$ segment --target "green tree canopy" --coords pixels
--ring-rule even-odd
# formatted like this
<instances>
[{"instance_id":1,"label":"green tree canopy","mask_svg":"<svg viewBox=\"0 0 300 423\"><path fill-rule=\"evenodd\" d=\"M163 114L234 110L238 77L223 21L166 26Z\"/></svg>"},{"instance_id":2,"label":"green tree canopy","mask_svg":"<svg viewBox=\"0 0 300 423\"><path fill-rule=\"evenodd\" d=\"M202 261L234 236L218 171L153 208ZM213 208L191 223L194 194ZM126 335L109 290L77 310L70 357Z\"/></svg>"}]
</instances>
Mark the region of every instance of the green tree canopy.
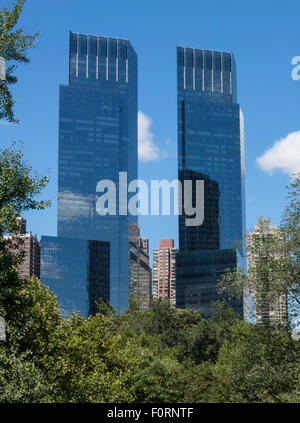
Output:
<instances>
[{"instance_id":1,"label":"green tree canopy","mask_svg":"<svg viewBox=\"0 0 300 423\"><path fill-rule=\"evenodd\" d=\"M300 179L299 175L294 175L288 187L288 200L286 205L278 232L271 235L264 231L263 225L260 225L257 232L252 235L252 240L251 244L247 245L247 251L253 258L254 262L254 266L248 266L247 273L239 269L232 271L228 271L223 277L219 285L219 289L221 293L228 293L230 298L240 298L248 289L255 297L255 305L257 313L262 315L264 325L270 324L268 315L262 312L279 299L281 295L285 297L289 300L290 311L295 315L299 315L300 309Z\"/></svg>"},{"instance_id":2,"label":"green tree canopy","mask_svg":"<svg viewBox=\"0 0 300 423\"><path fill-rule=\"evenodd\" d=\"M11 11L7 7L0 8L0 56L4 58L6 62L6 81L0 81L0 119L6 119L10 122L17 123L18 121L15 117L13 107L15 102L10 89L10 85L17 83L17 77L15 73L18 63L27 63L30 61L28 57L28 50L32 49L36 44L39 34L27 35L23 29L17 29L15 28L17 24L25 2L25 0L16 1Z\"/></svg>"},{"instance_id":3,"label":"green tree canopy","mask_svg":"<svg viewBox=\"0 0 300 423\"><path fill-rule=\"evenodd\" d=\"M37 175L29 164L24 159L21 149L7 148L0 151L0 314L6 318L8 325L13 321L16 321L16 313L18 312L17 299L25 282L18 274L17 267L22 261L25 258L21 248L22 243L22 239L18 234L20 224L17 220L17 217L26 211L39 209L43 209L48 206L51 202L40 200L39 198L48 181L47 177ZM11 233L10 237L4 236Z\"/></svg>"}]
</instances>

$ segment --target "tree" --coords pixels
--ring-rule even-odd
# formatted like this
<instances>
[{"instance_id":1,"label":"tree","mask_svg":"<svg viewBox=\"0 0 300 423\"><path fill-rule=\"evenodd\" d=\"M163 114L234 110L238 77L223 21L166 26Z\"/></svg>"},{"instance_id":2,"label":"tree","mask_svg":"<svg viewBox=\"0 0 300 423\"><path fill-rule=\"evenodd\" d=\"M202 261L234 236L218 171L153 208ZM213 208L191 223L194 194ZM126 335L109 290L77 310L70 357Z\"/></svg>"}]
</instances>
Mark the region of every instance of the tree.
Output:
<instances>
[{"instance_id":1,"label":"tree","mask_svg":"<svg viewBox=\"0 0 300 423\"><path fill-rule=\"evenodd\" d=\"M291 300L291 312L295 315L299 316L300 312L300 173L293 175L290 185L287 187L288 191L288 196L287 194L288 201L282 217L280 228L285 242L285 261L282 267L283 282L286 286Z\"/></svg>"},{"instance_id":2,"label":"tree","mask_svg":"<svg viewBox=\"0 0 300 423\"><path fill-rule=\"evenodd\" d=\"M41 195L43 189L48 182L48 178L34 173L31 166L24 160L22 152L20 149L7 148L0 151L0 314L6 319L8 327L12 324L16 324L19 311L21 292L26 281L17 274L17 266L22 262L24 254L20 248L22 244L22 240L18 235L19 225L17 217L25 211L39 209L43 209L51 203L47 201L41 201L37 198ZM9 233L11 234L10 239L4 236Z\"/></svg>"},{"instance_id":3,"label":"tree","mask_svg":"<svg viewBox=\"0 0 300 423\"><path fill-rule=\"evenodd\" d=\"M135 346L136 352L139 359L134 369L132 384L133 391L136 402L181 402L188 382L186 376L185 368L177 361L174 349L168 348L161 348L161 344L159 335L153 335L151 336L144 334L137 336L133 336L132 341Z\"/></svg>"},{"instance_id":4,"label":"tree","mask_svg":"<svg viewBox=\"0 0 300 423\"><path fill-rule=\"evenodd\" d=\"M200 315L197 311L191 310L176 309L172 305L169 300L158 300L156 299L152 301L151 308L144 312L138 312L135 303L131 302L131 306L129 310L121 316L121 323L131 329L137 335L144 333L150 336L154 336L159 335L161 344L164 348L171 347L177 344L183 332L189 328L195 326L202 319Z\"/></svg>"},{"instance_id":5,"label":"tree","mask_svg":"<svg viewBox=\"0 0 300 423\"><path fill-rule=\"evenodd\" d=\"M120 334L112 336L106 327L104 321L105 317L99 313L86 320L78 314L73 314L69 320L63 320L61 325L57 327L52 332L47 344L47 348L38 361L37 366L42 369L47 378L50 394L54 402L130 402L134 400L132 389L132 380L134 369L139 361L131 340L123 338Z\"/></svg>"},{"instance_id":6,"label":"tree","mask_svg":"<svg viewBox=\"0 0 300 423\"><path fill-rule=\"evenodd\" d=\"M15 101L10 90L9 86L17 82L17 78L15 72L18 63L29 63L28 52L31 48L35 47L39 34L27 35L23 29L14 29L17 24L25 2L25 0L18 0L15 4L11 11L4 7L0 9L0 56L3 57L8 65L6 71L6 81L0 81L0 119L6 119L10 122L17 123L18 121L15 117L13 108Z\"/></svg>"},{"instance_id":7,"label":"tree","mask_svg":"<svg viewBox=\"0 0 300 423\"><path fill-rule=\"evenodd\" d=\"M136 401L139 402L156 403L165 402L169 403L174 402L181 402L187 385L187 380L183 380L183 368L174 357L164 355L163 358L158 355L149 355L145 357L145 351L142 359L144 360L143 365L138 366L135 372L135 378L133 384Z\"/></svg>"},{"instance_id":8,"label":"tree","mask_svg":"<svg viewBox=\"0 0 300 423\"><path fill-rule=\"evenodd\" d=\"M0 343L0 366L4 366L0 371L0 384L3 383L4 388L0 394L0 402L124 402L130 402L134 400L134 381L135 369L139 367L141 346L143 342L137 337L128 337L126 332L120 331L114 335L108 330L105 320L110 316L104 316L100 313L85 320L80 314L73 314L69 320L61 317L55 294L34 277L26 281L15 303L19 311L16 321L10 323L8 328L9 342Z\"/></svg>"},{"instance_id":9,"label":"tree","mask_svg":"<svg viewBox=\"0 0 300 423\"><path fill-rule=\"evenodd\" d=\"M225 273L219 285L219 289L221 293L228 293L230 298L240 298L248 289L255 299L256 314L261 316L262 323L266 326L270 325L270 317L266 310L271 307L282 298L292 299L295 314L299 314L300 298L300 256L299 252L300 238L300 179L296 174L291 180L288 190L288 200L279 229L276 233L270 234L265 232L262 223L259 227L257 232L252 234L252 240L251 244L247 246L247 254L251 256L254 264L248 267L247 273L239 269Z\"/></svg>"},{"instance_id":10,"label":"tree","mask_svg":"<svg viewBox=\"0 0 300 423\"><path fill-rule=\"evenodd\" d=\"M220 348L225 341L232 339L231 326L240 320L239 315L234 312L230 306L224 302L216 303L216 309L212 318L199 321L197 325L187 328L189 330L183 330L176 346L178 350L177 355L178 359L182 362L185 360L191 361L196 364L200 364L204 362L209 362L213 363L217 360Z\"/></svg>"},{"instance_id":11,"label":"tree","mask_svg":"<svg viewBox=\"0 0 300 423\"><path fill-rule=\"evenodd\" d=\"M44 375L25 354L20 355L15 353L14 351L0 345L0 403L23 403L42 402L49 401L48 388Z\"/></svg>"},{"instance_id":12,"label":"tree","mask_svg":"<svg viewBox=\"0 0 300 423\"><path fill-rule=\"evenodd\" d=\"M214 401L219 402L299 402L300 398L295 388L299 382L300 373L299 348L299 342L293 341L287 332L272 332L260 325L251 325L243 321L241 321L232 326L232 339L224 342L220 350L217 362L212 371L215 379L214 388Z\"/></svg>"}]
</instances>

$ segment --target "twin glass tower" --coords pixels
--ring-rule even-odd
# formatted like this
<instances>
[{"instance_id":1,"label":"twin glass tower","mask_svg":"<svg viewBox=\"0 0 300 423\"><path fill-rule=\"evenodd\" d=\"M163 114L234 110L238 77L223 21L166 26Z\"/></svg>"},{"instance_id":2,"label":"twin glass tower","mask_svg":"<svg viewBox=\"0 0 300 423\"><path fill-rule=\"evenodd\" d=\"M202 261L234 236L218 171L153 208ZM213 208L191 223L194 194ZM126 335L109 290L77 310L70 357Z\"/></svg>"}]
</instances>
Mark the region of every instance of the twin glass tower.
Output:
<instances>
[{"instance_id":1,"label":"twin glass tower","mask_svg":"<svg viewBox=\"0 0 300 423\"><path fill-rule=\"evenodd\" d=\"M202 226L185 226L185 215L179 216L179 250L176 263L176 303L178 307L197 309L203 317L210 317L214 310L213 303L220 299L217 290L217 284L224 270L238 266L244 267L245 253L242 241L245 233L244 180L244 140L243 117L240 107L236 100L236 73L234 60L232 54L224 52L177 47L177 82L178 96L177 100L178 120L178 164L179 180L189 179L193 181L204 180L204 220ZM243 301L236 301L231 305L243 318Z\"/></svg>"},{"instance_id":2,"label":"twin glass tower","mask_svg":"<svg viewBox=\"0 0 300 423\"><path fill-rule=\"evenodd\" d=\"M129 287L128 273L129 239L128 231L129 224L137 221L137 217L129 215L112 215L100 216L96 210L97 193L96 188L99 181L106 179L113 181L116 187L117 211L119 194L119 172L127 172L128 183L137 178L137 55L128 40L78 34L70 32L69 75L69 84L60 86L59 115L58 193L58 214L57 237L42 237L42 281L55 291L66 315L78 309L85 316L92 313L94 301L100 298L109 302L119 312L128 307ZM97 258L98 263L91 265L92 257ZM89 246L92 240L98 251ZM109 250L110 260L105 250L105 244ZM110 274L103 270L109 268ZM76 291L81 292L75 298ZM99 273L99 266L103 269Z\"/></svg>"},{"instance_id":3,"label":"twin glass tower","mask_svg":"<svg viewBox=\"0 0 300 423\"><path fill-rule=\"evenodd\" d=\"M119 214L100 216L96 210L97 194L96 189L98 182L106 178L116 183L116 207L119 211L119 172L127 172L128 183L138 177L137 106L137 55L128 40L80 34L70 32L69 73L69 84L60 86L58 177L58 214L57 237L42 236L41 280L57 294L64 316L79 310L85 317L96 312L95 301L100 297L111 304L118 313L128 307L129 287L129 226L137 223L137 216ZM224 269L237 266L238 262L243 266L244 248L238 242L242 240L245 231L244 212L244 183L243 124L240 108L236 101L235 67L232 54L179 47L177 51L178 93L178 163L179 179L204 180L205 215L203 225L196 227L185 226L185 216L179 216L179 252L177 258L177 307L197 309L205 317L209 317L213 310L211 302L217 298L216 287L217 281ZM242 315L242 303L237 303L233 306Z\"/></svg>"}]
</instances>

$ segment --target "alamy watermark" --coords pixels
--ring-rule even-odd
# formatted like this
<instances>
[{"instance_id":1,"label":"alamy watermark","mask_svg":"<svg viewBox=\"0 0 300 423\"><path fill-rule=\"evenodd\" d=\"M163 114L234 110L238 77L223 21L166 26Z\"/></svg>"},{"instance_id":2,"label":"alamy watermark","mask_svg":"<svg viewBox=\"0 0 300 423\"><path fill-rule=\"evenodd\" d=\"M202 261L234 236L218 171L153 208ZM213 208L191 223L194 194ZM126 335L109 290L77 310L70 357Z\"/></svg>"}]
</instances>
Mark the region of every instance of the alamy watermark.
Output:
<instances>
[{"instance_id":1,"label":"alamy watermark","mask_svg":"<svg viewBox=\"0 0 300 423\"><path fill-rule=\"evenodd\" d=\"M96 192L101 194L97 200L96 205L96 210L98 214L102 216L109 215L159 215L161 210L161 215L171 215L173 209L174 215L185 215L185 226L199 226L203 224L204 218L204 180L185 180L182 182L176 179L172 181L164 180L151 180L150 189L150 193L147 183L142 179L133 180L128 184L127 172L119 172L118 190L116 184L113 180L107 179L99 181L96 188ZM171 211L171 192L173 192L173 207ZM149 193L150 195L150 205L149 202ZM128 194L132 194L130 198Z\"/></svg>"},{"instance_id":2,"label":"alamy watermark","mask_svg":"<svg viewBox=\"0 0 300 423\"><path fill-rule=\"evenodd\" d=\"M292 58L291 64L296 66L292 69L291 75L293 80L299 80L300 78L300 56L296 56Z\"/></svg>"}]
</instances>

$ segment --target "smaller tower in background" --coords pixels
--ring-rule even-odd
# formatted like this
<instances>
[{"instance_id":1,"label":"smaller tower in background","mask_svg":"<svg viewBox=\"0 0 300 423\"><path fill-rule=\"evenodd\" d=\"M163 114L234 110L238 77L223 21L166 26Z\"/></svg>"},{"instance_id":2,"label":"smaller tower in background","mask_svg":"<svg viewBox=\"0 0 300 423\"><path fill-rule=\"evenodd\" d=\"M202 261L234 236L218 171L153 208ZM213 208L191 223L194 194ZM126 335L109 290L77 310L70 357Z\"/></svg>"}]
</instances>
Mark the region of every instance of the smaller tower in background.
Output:
<instances>
[{"instance_id":1,"label":"smaller tower in background","mask_svg":"<svg viewBox=\"0 0 300 423\"><path fill-rule=\"evenodd\" d=\"M174 246L174 239L160 239L160 248L153 250L153 298L160 299L169 299L174 306L176 305L176 254L177 250Z\"/></svg>"},{"instance_id":2,"label":"smaller tower in background","mask_svg":"<svg viewBox=\"0 0 300 423\"><path fill-rule=\"evenodd\" d=\"M261 282L261 289L257 289L256 292L250 292L254 302L254 323L262 323L267 321L271 324L278 324L276 323L286 324L288 316L287 301L287 295L281 295L277 298L274 298L274 300L270 301L268 295L264 296L265 290L269 291L269 281L268 279ZM263 239L267 240L279 235L279 231L278 227L271 224L271 219L264 217L260 217L257 221L257 225L253 227L253 232L247 233L247 263L248 271L253 269L256 271L257 266L261 264L261 260L264 260L264 254ZM253 251L262 244L262 251L257 254Z\"/></svg>"},{"instance_id":3,"label":"smaller tower in background","mask_svg":"<svg viewBox=\"0 0 300 423\"><path fill-rule=\"evenodd\" d=\"M40 272L41 242L36 235L32 235L32 232L26 233L26 220L19 216L17 220L19 224L19 229L17 235L21 238L22 244L20 248L24 251L24 259L18 268L19 274L24 277L30 277L35 276L40 278ZM8 236L5 238L9 238L12 236Z\"/></svg>"}]
</instances>

